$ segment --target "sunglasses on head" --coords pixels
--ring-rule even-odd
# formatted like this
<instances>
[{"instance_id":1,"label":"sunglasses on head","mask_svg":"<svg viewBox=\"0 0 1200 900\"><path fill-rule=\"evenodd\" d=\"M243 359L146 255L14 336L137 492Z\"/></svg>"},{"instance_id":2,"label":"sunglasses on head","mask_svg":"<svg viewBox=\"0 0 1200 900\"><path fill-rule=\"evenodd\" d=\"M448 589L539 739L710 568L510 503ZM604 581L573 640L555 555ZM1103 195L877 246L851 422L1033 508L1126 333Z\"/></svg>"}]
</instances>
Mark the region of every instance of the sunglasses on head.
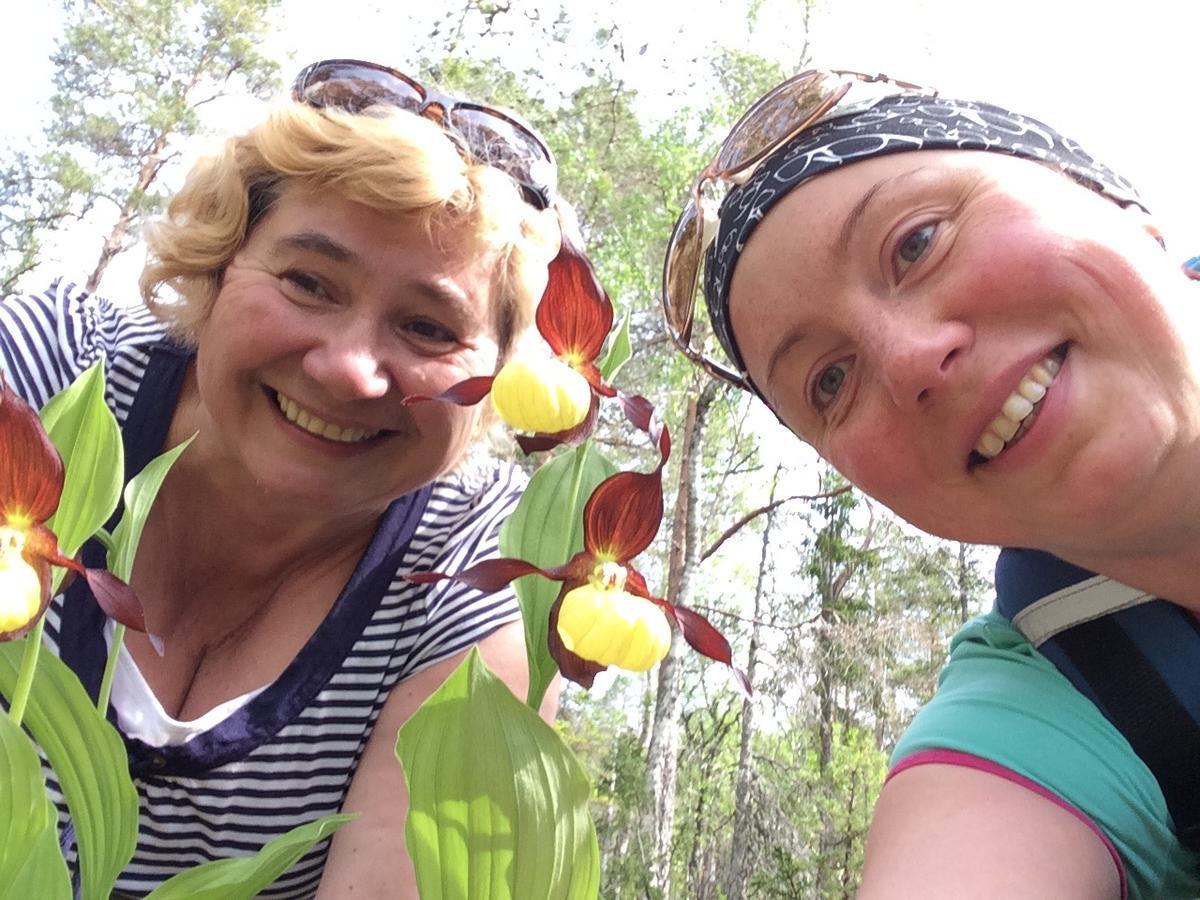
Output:
<instances>
[{"instance_id":1,"label":"sunglasses on head","mask_svg":"<svg viewBox=\"0 0 1200 900\"><path fill-rule=\"evenodd\" d=\"M885 96L916 91L933 94L927 88L883 76L836 70L809 70L793 76L756 101L740 118L723 141L714 159L700 172L693 184L690 197L672 231L665 259L661 297L665 322L670 336L684 355L715 377L757 394L747 375L727 359L711 356L693 336L695 302L703 256L717 232L719 201L712 195L711 186L718 181L737 186L747 181L766 158L835 109L839 116L859 107L858 89L847 105L840 102L858 85L873 86L861 100L865 107Z\"/></svg>"},{"instance_id":2,"label":"sunglasses on head","mask_svg":"<svg viewBox=\"0 0 1200 900\"><path fill-rule=\"evenodd\" d=\"M546 209L553 203L557 185L557 167L552 153L538 133L513 113L489 105L462 100L433 91L404 73L372 62L347 59L332 59L311 64L300 72L292 88L292 99L319 108L336 108L356 113L376 105L390 106L435 119L477 162L495 167L508 174L520 186L527 201L539 210Z\"/></svg>"}]
</instances>

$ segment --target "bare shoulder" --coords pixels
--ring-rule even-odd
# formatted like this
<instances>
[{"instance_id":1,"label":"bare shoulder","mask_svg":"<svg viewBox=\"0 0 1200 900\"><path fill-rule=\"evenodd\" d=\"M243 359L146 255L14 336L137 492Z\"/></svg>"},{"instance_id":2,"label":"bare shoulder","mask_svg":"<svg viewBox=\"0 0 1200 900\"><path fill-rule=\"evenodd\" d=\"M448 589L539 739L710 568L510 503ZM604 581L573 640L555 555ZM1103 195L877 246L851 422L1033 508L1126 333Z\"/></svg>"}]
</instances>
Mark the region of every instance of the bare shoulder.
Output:
<instances>
[{"instance_id":1,"label":"bare shoulder","mask_svg":"<svg viewBox=\"0 0 1200 900\"><path fill-rule=\"evenodd\" d=\"M1103 839L1075 814L1025 786L992 773L963 766L926 763L899 772L885 786L878 801L869 837L860 899L1002 897L1095 900L1120 897L1120 875Z\"/></svg>"}]
</instances>

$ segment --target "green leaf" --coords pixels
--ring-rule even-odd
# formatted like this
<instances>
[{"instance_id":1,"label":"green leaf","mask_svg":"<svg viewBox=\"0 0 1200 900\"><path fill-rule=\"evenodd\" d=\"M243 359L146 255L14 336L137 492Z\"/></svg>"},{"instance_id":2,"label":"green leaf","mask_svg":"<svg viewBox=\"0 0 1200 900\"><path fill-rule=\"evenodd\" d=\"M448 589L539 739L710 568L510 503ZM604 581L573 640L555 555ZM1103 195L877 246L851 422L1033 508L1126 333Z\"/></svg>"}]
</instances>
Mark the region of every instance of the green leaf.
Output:
<instances>
[{"instance_id":1,"label":"green leaf","mask_svg":"<svg viewBox=\"0 0 1200 900\"><path fill-rule=\"evenodd\" d=\"M612 463L585 443L573 451L559 454L537 470L513 513L501 528L500 547L503 556L519 558L541 567L550 567L564 564L583 547L582 512L587 499L596 486L616 470ZM558 669L548 650L549 611L560 590L559 584L536 575L529 575L517 580L514 585L522 611L530 673L528 704L536 709ZM572 503L573 488L577 488L576 498Z\"/></svg>"},{"instance_id":2,"label":"green leaf","mask_svg":"<svg viewBox=\"0 0 1200 900\"><path fill-rule=\"evenodd\" d=\"M159 455L131 480L124 490L124 512L112 536L112 546L108 554L108 566L112 574L127 582L130 578L143 527L163 482L173 464L194 439L195 434L175 447Z\"/></svg>"},{"instance_id":3,"label":"green leaf","mask_svg":"<svg viewBox=\"0 0 1200 900\"><path fill-rule=\"evenodd\" d=\"M297 827L269 842L254 856L216 860L180 872L161 884L147 896L148 900L250 900L288 869L315 844L327 838L356 816L348 814L334 814Z\"/></svg>"},{"instance_id":4,"label":"green leaf","mask_svg":"<svg viewBox=\"0 0 1200 900\"><path fill-rule=\"evenodd\" d=\"M105 400L105 384L103 363L98 361L86 370L69 386L49 401L41 411L40 418L63 460L66 474L64 488L57 512L47 523L55 533L64 556L72 556L110 517L119 499L124 478L123 448L119 427Z\"/></svg>"},{"instance_id":5,"label":"green leaf","mask_svg":"<svg viewBox=\"0 0 1200 900\"><path fill-rule=\"evenodd\" d=\"M624 313L619 328L612 334L605 354L598 364L603 380L610 384L617 373L632 356L632 349L629 330L629 313Z\"/></svg>"},{"instance_id":6,"label":"green leaf","mask_svg":"<svg viewBox=\"0 0 1200 900\"><path fill-rule=\"evenodd\" d=\"M34 897L50 900L70 900L72 891L69 873L58 846L57 812L45 793L45 783L39 759L29 737L5 714L0 712L0 814L0 900L23 900Z\"/></svg>"},{"instance_id":7,"label":"green leaf","mask_svg":"<svg viewBox=\"0 0 1200 900\"><path fill-rule=\"evenodd\" d=\"M132 857L136 844L138 821L138 797L128 771L128 761L123 742L113 727L99 714L74 673L54 655L41 652L23 722L46 755L65 796L77 840L84 900L107 900L116 878ZM0 644L0 693L11 698L23 652L23 640Z\"/></svg>"},{"instance_id":8,"label":"green leaf","mask_svg":"<svg viewBox=\"0 0 1200 900\"><path fill-rule=\"evenodd\" d=\"M407 846L415 867L422 900L591 900L598 896L600 871L597 836L587 808L591 788L580 764L556 732L491 673L474 648L467 658L399 731L396 752L403 765L411 799L406 829Z\"/></svg>"}]
</instances>

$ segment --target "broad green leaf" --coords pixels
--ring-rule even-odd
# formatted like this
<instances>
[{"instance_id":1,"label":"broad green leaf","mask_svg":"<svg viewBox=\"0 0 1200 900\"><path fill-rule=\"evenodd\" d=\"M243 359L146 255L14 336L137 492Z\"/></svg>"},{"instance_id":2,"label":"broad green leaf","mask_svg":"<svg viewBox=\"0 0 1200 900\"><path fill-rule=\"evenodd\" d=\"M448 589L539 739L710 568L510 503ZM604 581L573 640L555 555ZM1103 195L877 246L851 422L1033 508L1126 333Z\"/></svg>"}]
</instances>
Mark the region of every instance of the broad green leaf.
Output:
<instances>
[{"instance_id":1,"label":"broad green leaf","mask_svg":"<svg viewBox=\"0 0 1200 900\"><path fill-rule=\"evenodd\" d=\"M539 468L533 476L516 509L501 529L500 546L502 555L521 559L542 567L562 565L583 547L582 516L584 505L596 486L615 471L613 464L587 443L570 452L561 453ZM536 709L558 669L547 649L549 612L561 585L535 574L517 580L514 586L522 609L530 673L528 703ZM578 495L572 509L570 497L578 475Z\"/></svg>"},{"instance_id":2,"label":"broad green leaf","mask_svg":"<svg viewBox=\"0 0 1200 900\"><path fill-rule=\"evenodd\" d=\"M124 513L113 533L113 548L108 555L109 570L127 583L130 577L143 527L163 482L173 464L194 439L194 435L177 446L159 455L129 482L124 491Z\"/></svg>"},{"instance_id":3,"label":"broad green leaf","mask_svg":"<svg viewBox=\"0 0 1200 900\"><path fill-rule=\"evenodd\" d=\"M54 655L41 652L23 722L45 753L65 796L77 839L84 900L108 900L115 879L131 858L135 848L138 822L138 797L128 771L128 761L123 742L113 727L100 715L74 673ZM12 698L25 640L0 644L0 693Z\"/></svg>"},{"instance_id":4,"label":"broad green leaf","mask_svg":"<svg viewBox=\"0 0 1200 900\"><path fill-rule=\"evenodd\" d=\"M610 337L607 350L598 365L604 381L611 384L613 379L617 373L632 356L632 348L629 330L629 313L622 315L621 325Z\"/></svg>"},{"instance_id":5,"label":"broad green leaf","mask_svg":"<svg viewBox=\"0 0 1200 900\"><path fill-rule=\"evenodd\" d=\"M58 510L48 523L57 536L63 555L72 556L110 517L119 499L124 478L123 446L117 422L105 401L105 382L102 362L98 361L81 374L71 385L50 400L40 413L41 420L64 462L66 478Z\"/></svg>"},{"instance_id":6,"label":"broad green leaf","mask_svg":"<svg viewBox=\"0 0 1200 900\"><path fill-rule=\"evenodd\" d=\"M5 713L0 712L0 852L0 900L24 900L31 897L48 900L70 900L72 893L69 873L58 846L57 812L45 793L45 783L37 753L27 735Z\"/></svg>"},{"instance_id":7,"label":"broad green leaf","mask_svg":"<svg viewBox=\"0 0 1200 900\"><path fill-rule=\"evenodd\" d=\"M581 766L556 732L495 677L474 648L466 659L398 732L396 752L403 765L411 799L405 837L423 900L593 900L598 895L600 870L597 837L587 806L591 788Z\"/></svg>"},{"instance_id":8,"label":"broad green leaf","mask_svg":"<svg viewBox=\"0 0 1200 900\"><path fill-rule=\"evenodd\" d=\"M216 860L182 871L161 884L147 896L149 900L250 900L286 871L312 847L355 817L348 814L334 814L300 826L268 842L255 856Z\"/></svg>"}]
</instances>

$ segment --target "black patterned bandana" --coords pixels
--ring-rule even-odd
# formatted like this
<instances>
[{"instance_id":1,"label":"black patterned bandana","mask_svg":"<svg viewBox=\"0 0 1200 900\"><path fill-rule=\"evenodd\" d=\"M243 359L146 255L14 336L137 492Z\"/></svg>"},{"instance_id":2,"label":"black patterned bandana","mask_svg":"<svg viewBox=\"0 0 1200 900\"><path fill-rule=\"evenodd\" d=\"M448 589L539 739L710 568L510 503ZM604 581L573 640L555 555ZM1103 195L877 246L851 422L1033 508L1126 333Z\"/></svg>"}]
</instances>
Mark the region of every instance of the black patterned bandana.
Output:
<instances>
[{"instance_id":1,"label":"black patterned bandana","mask_svg":"<svg viewBox=\"0 0 1200 900\"><path fill-rule=\"evenodd\" d=\"M746 183L731 190L721 205L717 237L707 250L704 269L704 291L713 328L728 356L744 372L745 366L729 322L728 292L737 261L751 234L775 203L809 178L853 162L891 153L927 149L991 150L1054 165L1079 182L1124 206L1144 206L1130 182L1096 161L1072 141L1037 120L987 104L926 95L904 94L883 98L868 109L822 121L804 131L765 160Z\"/></svg>"}]
</instances>

